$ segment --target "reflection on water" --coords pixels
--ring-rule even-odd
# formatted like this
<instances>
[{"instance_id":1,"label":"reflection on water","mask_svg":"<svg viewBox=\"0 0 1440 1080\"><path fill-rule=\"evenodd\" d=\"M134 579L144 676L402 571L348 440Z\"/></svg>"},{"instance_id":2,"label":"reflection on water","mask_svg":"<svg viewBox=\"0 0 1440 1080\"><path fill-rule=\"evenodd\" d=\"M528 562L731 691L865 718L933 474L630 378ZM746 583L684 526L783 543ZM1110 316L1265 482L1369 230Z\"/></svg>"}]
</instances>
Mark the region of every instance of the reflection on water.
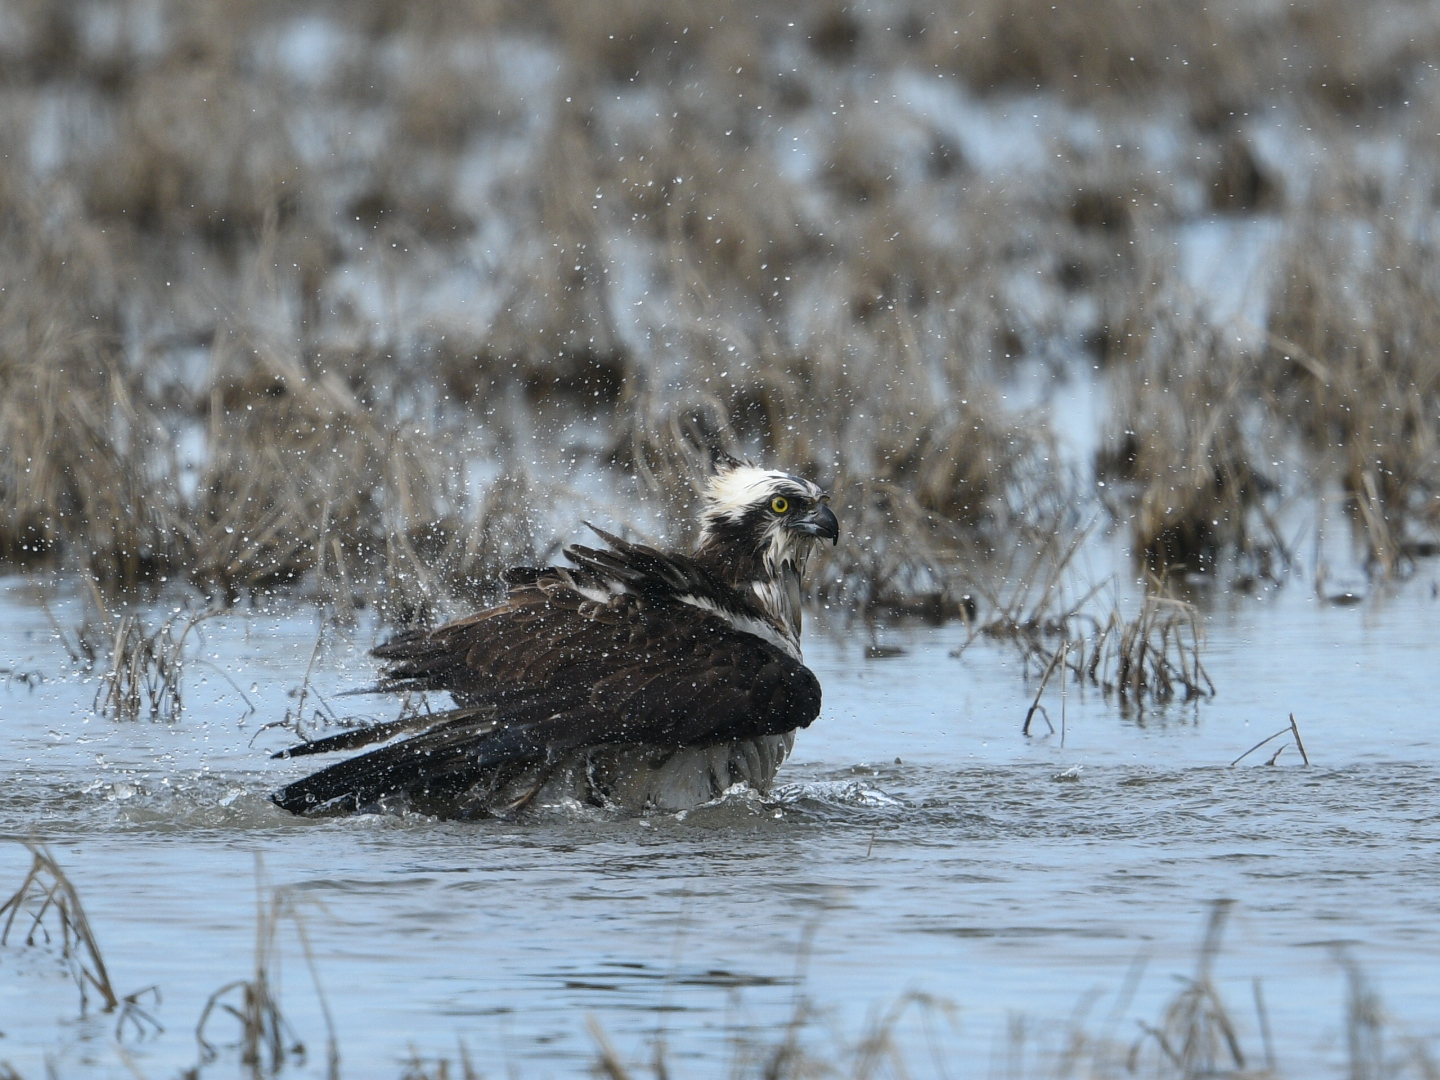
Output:
<instances>
[{"instance_id":1,"label":"reflection on water","mask_svg":"<svg viewBox=\"0 0 1440 1080\"><path fill-rule=\"evenodd\" d=\"M1351 941L1404 1032L1431 1035L1440 997L1432 972L1440 951L1440 746L1428 710L1440 611L1424 573L1394 596L1347 608L1315 604L1296 587L1209 612L1207 665L1220 691L1213 702L1122 717L1095 692L1066 691L1066 738L1022 739L1019 726L1032 695L1003 646L978 642L954 660L962 626L887 629L883 641L903 651L865 661L866 641L837 627L806 645L827 703L769 800L742 792L686 815L639 818L574 807L546 807L518 822L440 823L408 816L299 821L272 807L266 793L305 766L266 758L290 733L258 730L294 703L318 630L310 613L238 616L206 623L185 680L187 709L176 723L113 723L90 714L96 683L72 671L42 610L13 578L0 601L0 666L31 675L0 690L0 741L11 767L0 791L0 833L45 838L80 890L119 992L159 985L164 1034L131 1048L148 1075L169 1075L197 1060L192 1028L207 995L252 968L256 852L273 883L297 889L349 1075L397 1075L411 1049L452 1054L459 1036L489 1072L509 1062L525 1076L579 1071L594 1055L584 1018L594 1013L619 1047L639 1057L659 1030L688 1072L719 1076L740 1028L775 1036L789 1020L798 986L825 1011L812 1039L857 1038L871 1009L918 989L955 1001L960 1021L938 1033L964 1075L985 1075L1012 1013L1061 1022L1092 991L1096 1017L1122 1004L1118 1031L1132 1038L1137 1017L1155 1021L1191 959L1211 899L1239 900L1217 975L1246 1039L1255 1038L1250 978L1261 974L1283 1071L1301 1076L1341 1059L1342 979L1327 942ZM119 1074L108 1017L75 1020L76 992L56 955L15 945L0 951L0 1056L26 1075ZM384 716L388 703L333 695L366 682L368 631L326 636L312 684L335 707ZM284 1006L313 1046L308 1071L323 1072L323 1026L297 943L282 934ZM1274 768L1226 765L1296 712L1314 765L1284 753ZM0 886L16 884L29 858L19 844L0 847ZM1118 999L1135 958L1148 958L1132 1001ZM62 626L73 613L62 597L52 605ZM253 716L230 681L253 691Z\"/></svg>"}]
</instances>

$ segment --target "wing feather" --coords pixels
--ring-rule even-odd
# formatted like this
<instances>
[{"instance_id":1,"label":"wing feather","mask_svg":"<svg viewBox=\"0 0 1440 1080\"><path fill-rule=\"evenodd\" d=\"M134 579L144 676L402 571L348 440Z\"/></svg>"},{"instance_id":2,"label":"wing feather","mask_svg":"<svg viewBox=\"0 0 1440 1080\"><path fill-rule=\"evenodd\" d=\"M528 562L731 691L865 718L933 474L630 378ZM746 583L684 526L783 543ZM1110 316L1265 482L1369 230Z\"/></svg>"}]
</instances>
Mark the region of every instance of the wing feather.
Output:
<instances>
[{"instance_id":1,"label":"wing feather","mask_svg":"<svg viewBox=\"0 0 1440 1080\"><path fill-rule=\"evenodd\" d=\"M397 794L458 794L509 766L555 761L560 754L595 744L636 743L661 747L696 746L784 733L810 724L820 712L819 682L808 668L761 637L736 629L719 615L679 602L677 594L712 586L682 560L601 533L614 551L569 550L581 574L608 574L628 587L602 603L586 597L569 569L553 568L515 577L510 596L499 605L425 633L405 632L373 651L384 663L379 688L394 691L449 691L458 709L442 714L425 730L332 766L279 791L275 801L298 814L326 807L357 808ZM350 748L371 741L353 731L291 751L298 753ZM377 726L376 741L415 729L407 724Z\"/></svg>"}]
</instances>

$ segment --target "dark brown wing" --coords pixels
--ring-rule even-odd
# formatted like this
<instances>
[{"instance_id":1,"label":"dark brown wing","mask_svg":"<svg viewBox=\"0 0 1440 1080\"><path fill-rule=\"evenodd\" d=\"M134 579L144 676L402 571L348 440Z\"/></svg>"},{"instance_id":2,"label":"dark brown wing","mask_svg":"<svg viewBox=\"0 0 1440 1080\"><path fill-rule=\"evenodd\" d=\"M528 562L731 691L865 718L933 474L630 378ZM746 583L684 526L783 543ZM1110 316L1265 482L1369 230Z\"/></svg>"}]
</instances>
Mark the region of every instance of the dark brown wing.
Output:
<instances>
[{"instance_id":1,"label":"dark brown wing","mask_svg":"<svg viewBox=\"0 0 1440 1080\"><path fill-rule=\"evenodd\" d=\"M374 650L386 663L380 686L389 690L451 691L460 707L480 712L441 723L413 737L339 764L282 789L275 801L298 813L338 801L358 806L422 786L433 792L439 784L460 791L497 767L517 762L555 760L567 750L604 743L637 743L669 748L783 733L812 723L820 709L820 686L810 669L762 638L734 629L722 618L667 596L628 592L598 603L577 592L575 571L551 568L516 586L504 604L426 633L403 636Z\"/></svg>"}]
</instances>

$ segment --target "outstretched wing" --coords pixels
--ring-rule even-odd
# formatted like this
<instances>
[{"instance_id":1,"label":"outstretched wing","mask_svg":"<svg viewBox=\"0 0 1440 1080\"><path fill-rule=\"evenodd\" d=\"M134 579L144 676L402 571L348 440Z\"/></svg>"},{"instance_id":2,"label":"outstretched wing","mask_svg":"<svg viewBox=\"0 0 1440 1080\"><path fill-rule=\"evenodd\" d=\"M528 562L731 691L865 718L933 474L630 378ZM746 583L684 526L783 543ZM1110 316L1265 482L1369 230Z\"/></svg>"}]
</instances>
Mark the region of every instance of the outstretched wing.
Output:
<instances>
[{"instance_id":1,"label":"outstretched wing","mask_svg":"<svg viewBox=\"0 0 1440 1080\"><path fill-rule=\"evenodd\" d=\"M461 712L411 737L334 766L282 789L275 801L295 813L340 801L362 806L389 795L418 788L462 790L499 766L517 762L555 761L568 750L606 742L676 747L778 734L809 725L820 712L819 680L801 663L763 638L736 629L720 615L679 601L678 592L697 586L681 560L653 553L667 563L657 573L683 572L683 579L665 583L650 572L624 578L586 562L584 551L579 572L559 568L519 573L509 598L500 605L426 633L406 634L374 650L386 662L380 686L388 690L451 691Z\"/></svg>"}]
</instances>

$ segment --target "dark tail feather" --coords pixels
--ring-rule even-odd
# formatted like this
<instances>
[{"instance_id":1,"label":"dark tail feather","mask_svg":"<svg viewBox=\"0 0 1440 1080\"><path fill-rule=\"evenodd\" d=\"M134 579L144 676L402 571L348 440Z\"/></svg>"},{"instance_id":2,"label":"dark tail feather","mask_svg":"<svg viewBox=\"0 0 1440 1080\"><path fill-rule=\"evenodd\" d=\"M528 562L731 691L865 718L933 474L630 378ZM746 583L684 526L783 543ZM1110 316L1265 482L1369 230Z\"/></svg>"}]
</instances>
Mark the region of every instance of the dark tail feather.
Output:
<instances>
[{"instance_id":1,"label":"dark tail feather","mask_svg":"<svg viewBox=\"0 0 1440 1080\"><path fill-rule=\"evenodd\" d=\"M464 668L464 651L457 652L454 643L449 637L423 631L407 631L371 649L371 655L384 662L377 690L383 692L402 690L422 691L451 689L457 672Z\"/></svg>"},{"instance_id":2,"label":"dark tail feather","mask_svg":"<svg viewBox=\"0 0 1440 1080\"><path fill-rule=\"evenodd\" d=\"M356 749L389 739L403 732L432 728L439 724L493 714L493 708L461 708L438 713L421 713L391 721L373 724L344 731L334 735L285 748L272 754L272 759L282 759Z\"/></svg>"},{"instance_id":3,"label":"dark tail feather","mask_svg":"<svg viewBox=\"0 0 1440 1080\"><path fill-rule=\"evenodd\" d=\"M544 738L528 726L491 729L488 721L481 725L461 720L335 764L283 788L272 795L273 801L291 813L306 814L329 811L352 811L376 804L384 798L402 794L453 789L457 792L484 778L486 772L506 763L542 759L545 753Z\"/></svg>"}]
</instances>

